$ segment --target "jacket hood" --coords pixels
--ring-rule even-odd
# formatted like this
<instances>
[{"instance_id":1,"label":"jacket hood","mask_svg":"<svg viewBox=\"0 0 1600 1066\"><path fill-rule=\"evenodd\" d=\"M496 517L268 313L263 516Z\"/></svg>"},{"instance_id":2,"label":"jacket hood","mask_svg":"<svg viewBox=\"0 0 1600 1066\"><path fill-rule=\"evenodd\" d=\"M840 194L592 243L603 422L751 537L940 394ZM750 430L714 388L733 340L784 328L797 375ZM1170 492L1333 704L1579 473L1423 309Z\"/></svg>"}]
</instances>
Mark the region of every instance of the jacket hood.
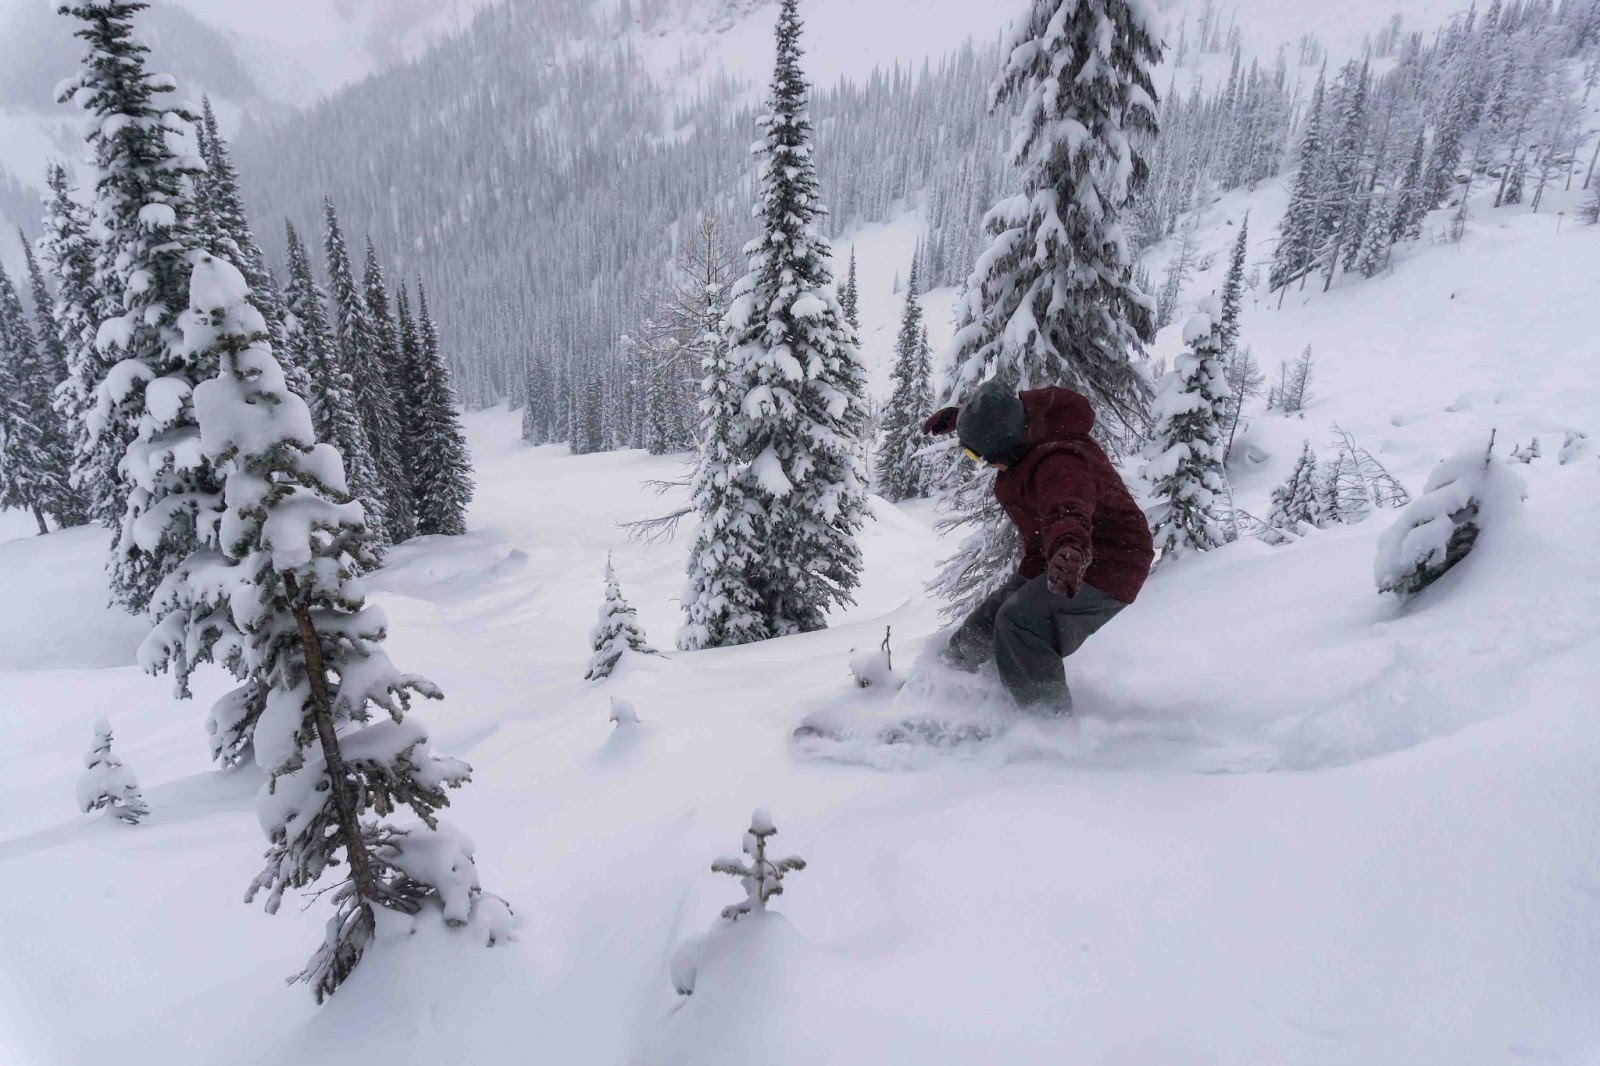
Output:
<instances>
[{"instance_id":1,"label":"jacket hood","mask_svg":"<svg viewBox=\"0 0 1600 1066\"><path fill-rule=\"evenodd\" d=\"M1095 423L1094 411L1086 398L1075 391L1061 386L1019 392L1027 418L1026 446L1089 434Z\"/></svg>"}]
</instances>

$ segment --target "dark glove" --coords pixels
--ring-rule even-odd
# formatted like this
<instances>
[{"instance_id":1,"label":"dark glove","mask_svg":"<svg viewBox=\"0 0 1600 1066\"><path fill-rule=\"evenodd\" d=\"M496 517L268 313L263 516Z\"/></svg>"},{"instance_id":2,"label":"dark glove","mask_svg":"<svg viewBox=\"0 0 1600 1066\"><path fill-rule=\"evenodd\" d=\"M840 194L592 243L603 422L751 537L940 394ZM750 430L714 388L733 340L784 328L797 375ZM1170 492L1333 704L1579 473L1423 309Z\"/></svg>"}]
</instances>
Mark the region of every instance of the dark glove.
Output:
<instances>
[{"instance_id":1,"label":"dark glove","mask_svg":"<svg viewBox=\"0 0 1600 1066\"><path fill-rule=\"evenodd\" d=\"M922 426L922 433L932 436L947 434L956 431L960 408L951 406L941 409L927 419Z\"/></svg>"},{"instance_id":2,"label":"dark glove","mask_svg":"<svg viewBox=\"0 0 1600 1066\"><path fill-rule=\"evenodd\" d=\"M1071 546L1062 546L1049 561L1047 572L1047 588L1054 594L1075 597L1082 587L1085 573L1090 561L1090 554Z\"/></svg>"}]
</instances>

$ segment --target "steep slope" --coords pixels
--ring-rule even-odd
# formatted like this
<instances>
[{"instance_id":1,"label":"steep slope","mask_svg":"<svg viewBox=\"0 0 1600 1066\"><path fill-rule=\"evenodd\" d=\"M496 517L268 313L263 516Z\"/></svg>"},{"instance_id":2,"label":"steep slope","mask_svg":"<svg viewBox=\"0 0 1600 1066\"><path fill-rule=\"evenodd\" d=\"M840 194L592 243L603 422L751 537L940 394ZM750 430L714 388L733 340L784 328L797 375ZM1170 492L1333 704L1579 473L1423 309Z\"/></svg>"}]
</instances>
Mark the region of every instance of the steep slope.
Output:
<instances>
[{"instance_id":1,"label":"steep slope","mask_svg":"<svg viewBox=\"0 0 1600 1066\"><path fill-rule=\"evenodd\" d=\"M280 984L318 935L320 904L267 918L237 904L261 846L250 803L259 777L207 769L197 704L174 706L165 682L104 665L127 633L66 583L97 571L102 545L79 533L0 544L0 582L9 602L75 601L73 621L12 620L65 650L48 662L0 664L1 808L0 980L10 984L0 1022L21 1063L202 1062L495 1061L524 1054L584 1063L972 1061L1081 1062L1586 1062L1600 1039L1600 906L1595 899L1600 808L1592 783L1600 731L1588 710L1599 653L1596 458L1553 459L1566 429L1600 430L1591 369L1600 231L1484 211L1461 245L1422 245L1385 276L1247 315L1242 336L1262 351L1317 345L1320 392L1302 423L1256 413L1260 492L1290 448L1339 419L1414 488L1436 457L1499 426L1504 440L1542 435L1524 511L1408 610L1374 593L1370 565L1388 514L1276 549L1249 540L1156 575L1138 604L1090 642L1069 668L1082 716L1070 726L1021 725L990 745L943 754L914 748L842 747L825 761L787 736L809 711L859 705L844 660L893 626L896 665L911 664L938 626L921 585L946 547L928 532L926 507L875 506L860 602L827 631L752 646L637 662L601 686L580 681L608 552L652 639L670 643L685 544L634 546L614 524L671 506L637 489L678 466L630 452L579 457L515 444L515 416L489 411L470 420L481 486L469 537L399 547L376 582L396 661L438 679L449 699L430 713L436 744L477 768L452 817L475 836L486 883L518 906L519 940L488 950L439 928L382 946L325 1009ZM809 860L769 916L712 945L689 1000L671 991L667 959L739 891L707 869L763 803L777 816L779 847ZM69 813L75 762L99 713L108 713L155 814L136 831ZM899 259L905 229L859 232L861 258ZM631 697L643 721L617 736L605 720L609 694ZM1272 189L1249 201L1265 237Z\"/></svg>"}]
</instances>

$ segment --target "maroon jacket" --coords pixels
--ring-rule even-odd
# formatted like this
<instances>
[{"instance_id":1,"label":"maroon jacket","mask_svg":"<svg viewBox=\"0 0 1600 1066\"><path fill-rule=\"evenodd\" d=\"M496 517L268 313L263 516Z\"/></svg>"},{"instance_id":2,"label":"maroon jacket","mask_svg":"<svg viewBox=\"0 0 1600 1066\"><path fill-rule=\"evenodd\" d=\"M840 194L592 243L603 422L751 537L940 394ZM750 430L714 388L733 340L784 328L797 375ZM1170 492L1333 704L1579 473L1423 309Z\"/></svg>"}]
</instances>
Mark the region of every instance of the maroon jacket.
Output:
<instances>
[{"instance_id":1,"label":"maroon jacket","mask_svg":"<svg viewBox=\"0 0 1600 1066\"><path fill-rule=\"evenodd\" d=\"M1044 573L1052 556L1065 544L1090 553L1085 581L1109 596L1127 603L1133 602L1147 576L1155 554L1148 522L1106 454L1089 435L1095 417L1087 398L1068 388L1053 387L1019 392L1027 417L1027 431L1021 459L1009 469L996 475L995 496L1021 534L1025 551L1020 573L1029 579Z\"/></svg>"}]
</instances>

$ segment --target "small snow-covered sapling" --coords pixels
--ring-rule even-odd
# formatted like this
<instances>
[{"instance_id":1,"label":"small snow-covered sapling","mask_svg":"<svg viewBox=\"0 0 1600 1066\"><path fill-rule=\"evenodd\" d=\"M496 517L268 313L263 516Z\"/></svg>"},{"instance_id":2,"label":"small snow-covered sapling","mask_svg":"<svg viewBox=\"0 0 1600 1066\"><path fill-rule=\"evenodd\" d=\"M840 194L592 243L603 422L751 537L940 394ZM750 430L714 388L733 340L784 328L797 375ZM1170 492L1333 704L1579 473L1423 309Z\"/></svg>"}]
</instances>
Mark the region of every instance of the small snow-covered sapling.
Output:
<instances>
[{"instance_id":1,"label":"small snow-covered sapling","mask_svg":"<svg viewBox=\"0 0 1600 1066\"><path fill-rule=\"evenodd\" d=\"M623 597L617 577L608 556L605 572L606 589L605 600L598 613L597 621L591 632L592 653L585 680L598 680L608 678L626 651L654 655L659 653L648 644L634 609Z\"/></svg>"},{"instance_id":2,"label":"small snow-covered sapling","mask_svg":"<svg viewBox=\"0 0 1600 1066\"><path fill-rule=\"evenodd\" d=\"M1541 454L1538 437L1534 436L1527 445L1514 446L1511 452L1511 459L1523 464L1531 464L1534 459L1539 458Z\"/></svg>"},{"instance_id":3,"label":"small snow-covered sapling","mask_svg":"<svg viewBox=\"0 0 1600 1066\"><path fill-rule=\"evenodd\" d=\"M743 853L747 858L720 858L713 863L712 871L739 877L746 892L746 899L723 909L721 917L732 922L745 915L764 912L767 900L783 893L783 879L788 873L804 869L806 865L803 859L793 856L774 861L767 857L767 840L777 832L770 815L764 807L753 812L750 826L743 840Z\"/></svg>"},{"instance_id":4,"label":"small snow-covered sapling","mask_svg":"<svg viewBox=\"0 0 1600 1066\"><path fill-rule=\"evenodd\" d=\"M136 824L150 812L133 774L111 751L112 733L109 722L101 717L95 724L95 742L83 758L86 769L77 782L77 799L80 809L86 812L109 807L116 818L130 825Z\"/></svg>"}]
</instances>

